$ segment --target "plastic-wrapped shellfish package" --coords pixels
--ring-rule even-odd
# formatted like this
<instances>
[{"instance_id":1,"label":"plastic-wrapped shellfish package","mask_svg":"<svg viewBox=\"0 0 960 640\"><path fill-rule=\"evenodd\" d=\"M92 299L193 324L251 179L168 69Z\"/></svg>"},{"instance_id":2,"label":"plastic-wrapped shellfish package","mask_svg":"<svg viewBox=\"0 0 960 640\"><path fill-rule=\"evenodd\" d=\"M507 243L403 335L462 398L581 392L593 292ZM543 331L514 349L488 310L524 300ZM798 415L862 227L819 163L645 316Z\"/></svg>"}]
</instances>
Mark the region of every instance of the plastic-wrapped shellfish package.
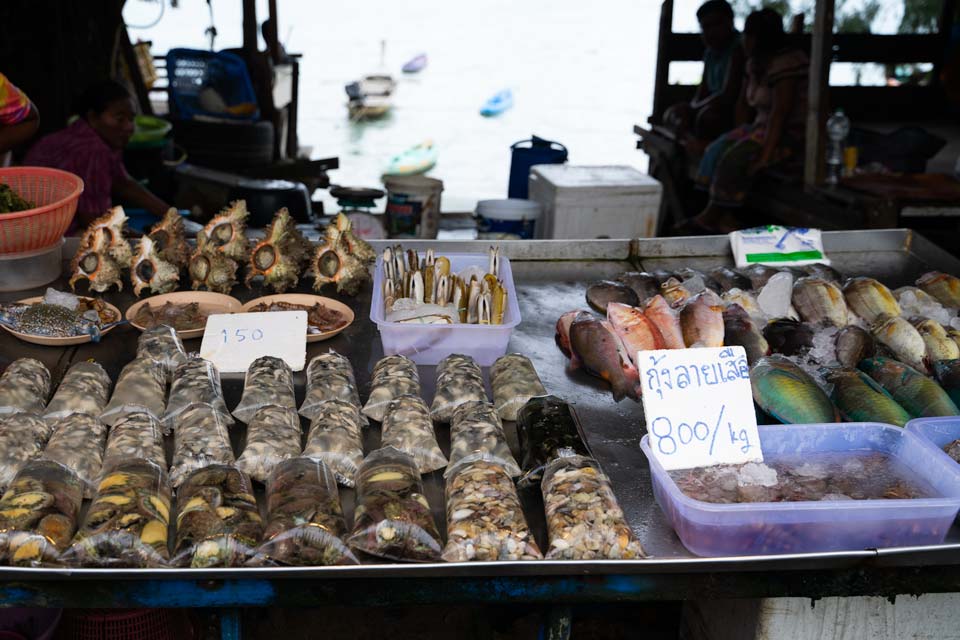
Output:
<instances>
[{"instance_id":1,"label":"plastic-wrapped shellfish package","mask_svg":"<svg viewBox=\"0 0 960 640\"><path fill-rule=\"evenodd\" d=\"M173 566L201 568L242 566L252 557L260 540L263 526L249 478L234 465L212 465L196 471L187 477L177 492L178 509Z\"/></svg>"},{"instance_id":2,"label":"plastic-wrapped shellfish package","mask_svg":"<svg viewBox=\"0 0 960 640\"><path fill-rule=\"evenodd\" d=\"M494 402L501 420L515 421L519 411L531 398L548 395L530 359L521 354L508 354L496 360L490 370L491 385L493 390Z\"/></svg>"},{"instance_id":3,"label":"plastic-wrapped shellfish package","mask_svg":"<svg viewBox=\"0 0 960 640\"><path fill-rule=\"evenodd\" d=\"M148 357L162 363L167 377L172 376L178 366L188 358L184 346L175 329L167 325L157 325L144 331L139 338L136 358Z\"/></svg>"},{"instance_id":4,"label":"plastic-wrapped shellfish package","mask_svg":"<svg viewBox=\"0 0 960 640\"><path fill-rule=\"evenodd\" d=\"M540 483L544 466L563 453L573 453L583 455L590 455L583 438L576 418L571 406L557 396L546 396L530 399L518 413L517 428L520 447L523 457L521 468L524 475L520 482L527 483Z\"/></svg>"},{"instance_id":5,"label":"plastic-wrapped shellfish package","mask_svg":"<svg viewBox=\"0 0 960 640\"><path fill-rule=\"evenodd\" d=\"M32 414L24 413L19 413L0 418L0 490L5 489L24 465L41 454L52 430L48 423Z\"/></svg>"},{"instance_id":6,"label":"plastic-wrapped shellfish package","mask_svg":"<svg viewBox=\"0 0 960 640\"><path fill-rule=\"evenodd\" d=\"M321 412L323 403L336 400L355 405L358 410L362 407L352 366L347 358L335 352L331 351L315 357L310 361L306 369L306 396L300 408L300 415L314 421ZM367 418L361 415L363 425L367 424Z\"/></svg>"},{"instance_id":7,"label":"plastic-wrapped shellfish package","mask_svg":"<svg viewBox=\"0 0 960 640\"><path fill-rule=\"evenodd\" d=\"M12 362L0 376L0 415L24 412L38 414L42 414L51 390L51 375L44 363L32 358L21 358Z\"/></svg>"},{"instance_id":8,"label":"plastic-wrapped shellfish package","mask_svg":"<svg viewBox=\"0 0 960 640\"><path fill-rule=\"evenodd\" d=\"M197 403L207 404L223 414L229 424L234 422L224 400L219 371L212 363L199 357L194 356L189 358L177 367L174 373L165 411L162 418L164 433L171 433L178 417L189 405Z\"/></svg>"},{"instance_id":9,"label":"plastic-wrapped shellfish package","mask_svg":"<svg viewBox=\"0 0 960 640\"><path fill-rule=\"evenodd\" d=\"M86 413L92 415L100 415L109 400L112 381L101 365L93 361L81 361L72 365L67 371L43 414L46 420L57 420L73 413Z\"/></svg>"},{"instance_id":10,"label":"plastic-wrapped shellfish package","mask_svg":"<svg viewBox=\"0 0 960 640\"><path fill-rule=\"evenodd\" d=\"M371 381L371 391L367 401L362 410L363 414L378 422L382 422L393 400L404 395L410 395L419 396L421 392L419 377L416 364L408 358L398 355L390 355L378 361L373 370Z\"/></svg>"},{"instance_id":11,"label":"plastic-wrapped shellfish package","mask_svg":"<svg viewBox=\"0 0 960 640\"><path fill-rule=\"evenodd\" d=\"M78 475L84 484L84 497L91 498L94 493L102 471L102 464L108 429L100 419L86 414L72 414L54 423L53 432L43 453L44 458L58 462L68 467Z\"/></svg>"},{"instance_id":12,"label":"plastic-wrapped shellfish package","mask_svg":"<svg viewBox=\"0 0 960 640\"><path fill-rule=\"evenodd\" d=\"M255 480L265 482L276 465L285 460L299 456L301 452L301 431L300 418L296 410L292 408L271 405L262 408L256 412L247 427L246 446L237 461L237 466Z\"/></svg>"},{"instance_id":13,"label":"plastic-wrapped shellfish package","mask_svg":"<svg viewBox=\"0 0 960 640\"><path fill-rule=\"evenodd\" d=\"M244 423L248 423L256 412L263 407L273 405L292 408L296 411L295 392L292 371L284 360L271 356L263 356L253 361L246 372L243 394L240 402L233 411L233 416Z\"/></svg>"},{"instance_id":14,"label":"plastic-wrapped shellfish package","mask_svg":"<svg viewBox=\"0 0 960 640\"><path fill-rule=\"evenodd\" d=\"M111 427L131 413L146 411L158 420L162 418L166 404L166 392L167 376L163 364L149 357L134 359L122 369L110 401L100 416L101 420Z\"/></svg>"},{"instance_id":15,"label":"plastic-wrapped shellfish package","mask_svg":"<svg viewBox=\"0 0 960 640\"><path fill-rule=\"evenodd\" d=\"M560 456L546 467L541 485L546 516L549 546L546 557L552 559L586 560L593 559L630 559L645 558L646 554L627 523L613 492L609 478L604 474L595 460L585 456Z\"/></svg>"},{"instance_id":16,"label":"plastic-wrapped shellfish package","mask_svg":"<svg viewBox=\"0 0 960 640\"><path fill-rule=\"evenodd\" d=\"M361 464L357 474L357 505L355 509L353 531L347 542L352 549L375 556L394 560L427 562L439 560L441 552L440 537L431 513L429 504L423 493L422 480L412 457L392 446L372 452Z\"/></svg>"},{"instance_id":17,"label":"plastic-wrapped shellfish package","mask_svg":"<svg viewBox=\"0 0 960 640\"><path fill-rule=\"evenodd\" d=\"M171 509L171 491L166 472L154 463L140 459L129 459L105 474L72 545L61 557L62 562L72 566L134 568L152 568L166 566L169 559L168 534Z\"/></svg>"},{"instance_id":18,"label":"plastic-wrapped shellfish package","mask_svg":"<svg viewBox=\"0 0 960 640\"><path fill-rule=\"evenodd\" d=\"M349 487L354 487L356 471L363 458L361 417L357 406L338 400L332 400L319 405L311 424L303 456L325 463L334 474L339 484Z\"/></svg>"},{"instance_id":19,"label":"plastic-wrapped shellfish package","mask_svg":"<svg viewBox=\"0 0 960 640\"><path fill-rule=\"evenodd\" d=\"M481 459L459 466L446 480L447 543L441 557L448 562L542 559L542 555L526 522L513 480L498 462Z\"/></svg>"},{"instance_id":20,"label":"plastic-wrapped shellfish package","mask_svg":"<svg viewBox=\"0 0 960 640\"><path fill-rule=\"evenodd\" d=\"M219 411L206 404L193 404L183 411L178 419L178 424L174 434L174 453L170 473L171 486L178 488L191 473L211 465L232 465L236 461L230 442L226 420Z\"/></svg>"},{"instance_id":21,"label":"plastic-wrapped shellfish package","mask_svg":"<svg viewBox=\"0 0 960 640\"><path fill-rule=\"evenodd\" d=\"M112 469L134 459L146 460L165 470L167 469L161 426L157 420L147 412L136 412L128 415L110 429L104 454L102 468L104 477Z\"/></svg>"},{"instance_id":22,"label":"plastic-wrapped shellfish package","mask_svg":"<svg viewBox=\"0 0 960 640\"><path fill-rule=\"evenodd\" d=\"M267 503L268 517L262 543L253 559L248 563L252 566L318 566L358 564L358 560L343 541L346 529L336 482L330 469L321 461L300 457L284 461L277 465L267 481Z\"/></svg>"},{"instance_id":23,"label":"plastic-wrapped shellfish package","mask_svg":"<svg viewBox=\"0 0 960 640\"><path fill-rule=\"evenodd\" d=\"M482 459L494 462L501 465L510 477L520 476L520 468L511 452L499 417L493 405L484 401L471 401L458 406L453 415L450 434L451 440L450 461L444 476L449 477L459 465L466 464Z\"/></svg>"},{"instance_id":24,"label":"plastic-wrapped shellfish package","mask_svg":"<svg viewBox=\"0 0 960 640\"><path fill-rule=\"evenodd\" d=\"M416 463L420 473L427 473L444 468L447 464L447 460L438 444L428 409L422 399L416 396L407 395L396 398L391 404L386 415L383 419L381 441L382 447L394 447L412 456Z\"/></svg>"},{"instance_id":25,"label":"plastic-wrapped shellfish package","mask_svg":"<svg viewBox=\"0 0 960 640\"><path fill-rule=\"evenodd\" d=\"M466 402L487 400L481 369L469 355L452 354L443 359L437 366L437 376L436 391L431 408L431 415L434 420L443 423L449 423L457 406Z\"/></svg>"},{"instance_id":26,"label":"plastic-wrapped shellfish package","mask_svg":"<svg viewBox=\"0 0 960 640\"><path fill-rule=\"evenodd\" d=\"M0 559L11 565L36 567L58 563L62 552L68 547L76 529L83 491L83 483L75 473L62 464L51 460L38 459L29 462L20 470L0 500Z\"/></svg>"}]
</instances>

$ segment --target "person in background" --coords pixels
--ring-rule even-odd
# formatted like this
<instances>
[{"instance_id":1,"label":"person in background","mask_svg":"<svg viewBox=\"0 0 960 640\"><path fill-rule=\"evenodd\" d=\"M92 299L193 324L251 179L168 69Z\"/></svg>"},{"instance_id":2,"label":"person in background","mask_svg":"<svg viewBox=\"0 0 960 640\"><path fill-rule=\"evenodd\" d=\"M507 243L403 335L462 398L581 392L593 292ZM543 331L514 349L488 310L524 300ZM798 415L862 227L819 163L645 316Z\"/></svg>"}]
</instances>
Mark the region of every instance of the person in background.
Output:
<instances>
[{"instance_id":1,"label":"person in background","mask_svg":"<svg viewBox=\"0 0 960 640\"><path fill-rule=\"evenodd\" d=\"M0 72L0 167L7 166L10 161L11 151L27 141L35 134L39 126L39 114L35 106L26 95L19 89L4 75Z\"/></svg>"},{"instance_id":2,"label":"person in background","mask_svg":"<svg viewBox=\"0 0 960 640\"><path fill-rule=\"evenodd\" d=\"M780 14L768 8L750 13L744 25L744 48L747 55L747 79L737 105L736 118L740 126L723 135L708 146L700 163L697 180L699 186L709 189L709 203L702 213L692 221L692 231L723 233L739 228L736 212L741 207L756 174L769 166L800 154L803 148L807 103L809 60L803 51L788 45Z\"/></svg>"},{"instance_id":3,"label":"person in background","mask_svg":"<svg viewBox=\"0 0 960 640\"><path fill-rule=\"evenodd\" d=\"M725 0L709 0L699 7L697 15L705 48L702 79L692 100L688 103L679 103L669 108L664 116L664 123L675 130L680 137L692 135L695 140L709 141L734 125L734 109L741 90L745 58L739 34L734 26L734 15L731 5Z\"/></svg>"},{"instance_id":4,"label":"person in background","mask_svg":"<svg viewBox=\"0 0 960 640\"><path fill-rule=\"evenodd\" d=\"M162 217L170 206L130 177L123 164L122 153L134 131L135 105L129 92L122 84L109 80L88 87L80 97L77 104L78 118L66 128L41 138L28 152L23 163L66 170L79 176L84 180L84 190L79 200L75 222L85 225L106 212L116 201L146 210L157 217Z\"/></svg>"}]
</instances>

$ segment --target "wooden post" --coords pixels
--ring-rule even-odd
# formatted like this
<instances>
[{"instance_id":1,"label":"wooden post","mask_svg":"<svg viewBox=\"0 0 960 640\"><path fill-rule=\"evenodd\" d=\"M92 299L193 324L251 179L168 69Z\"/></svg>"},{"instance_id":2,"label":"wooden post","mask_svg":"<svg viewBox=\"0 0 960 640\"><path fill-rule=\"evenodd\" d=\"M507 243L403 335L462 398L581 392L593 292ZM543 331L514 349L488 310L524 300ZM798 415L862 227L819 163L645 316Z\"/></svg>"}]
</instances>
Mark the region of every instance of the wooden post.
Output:
<instances>
[{"instance_id":1,"label":"wooden post","mask_svg":"<svg viewBox=\"0 0 960 640\"><path fill-rule=\"evenodd\" d=\"M808 107L806 125L806 144L804 170L804 183L807 188L814 187L822 183L824 177L825 123L828 109L830 64L832 56L832 35L834 23L834 0L816 0L810 58Z\"/></svg>"},{"instance_id":2,"label":"wooden post","mask_svg":"<svg viewBox=\"0 0 960 640\"><path fill-rule=\"evenodd\" d=\"M248 56L256 53L258 49L258 41L257 34L259 27L256 14L256 0L243 0L243 49Z\"/></svg>"},{"instance_id":3,"label":"wooden post","mask_svg":"<svg viewBox=\"0 0 960 640\"><path fill-rule=\"evenodd\" d=\"M672 34L673 0L663 0L660 17L658 40L658 49L656 65L653 108L649 122L654 123L659 123L663 113L670 105L663 104L667 92L665 90L669 81L669 70L670 62L668 53L670 38Z\"/></svg>"},{"instance_id":4,"label":"wooden post","mask_svg":"<svg viewBox=\"0 0 960 640\"><path fill-rule=\"evenodd\" d=\"M952 26L957 6L957 0L944 0L941 14L938 23L938 35L941 42L941 51L947 51L950 43ZM938 86L942 85L940 75L944 60L942 54L934 61L932 77L932 84Z\"/></svg>"},{"instance_id":5,"label":"wooden post","mask_svg":"<svg viewBox=\"0 0 960 640\"><path fill-rule=\"evenodd\" d=\"M268 4L269 12L269 18L272 26L271 33L267 34L267 40L266 44L272 60L274 64L279 64L280 60L279 31L279 25L277 15L277 0L269 0Z\"/></svg>"}]
</instances>

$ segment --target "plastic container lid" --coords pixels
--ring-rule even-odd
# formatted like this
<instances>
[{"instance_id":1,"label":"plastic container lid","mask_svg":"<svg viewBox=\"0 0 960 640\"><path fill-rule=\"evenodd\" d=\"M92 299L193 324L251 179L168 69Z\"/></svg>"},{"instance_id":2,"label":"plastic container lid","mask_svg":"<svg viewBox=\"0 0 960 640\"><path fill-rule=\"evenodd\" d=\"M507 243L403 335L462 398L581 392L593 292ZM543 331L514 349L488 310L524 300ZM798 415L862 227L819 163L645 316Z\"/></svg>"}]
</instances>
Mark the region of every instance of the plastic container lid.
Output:
<instances>
[{"instance_id":1,"label":"plastic container lid","mask_svg":"<svg viewBox=\"0 0 960 640\"><path fill-rule=\"evenodd\" d=\"M489 219L522 221L520 220L536 220L542 212L542 206L539 202L523 199L509 198L507 199L499 199L483 200L478 202L476 208L477 215Z\"/></svg>"}]
</instances>

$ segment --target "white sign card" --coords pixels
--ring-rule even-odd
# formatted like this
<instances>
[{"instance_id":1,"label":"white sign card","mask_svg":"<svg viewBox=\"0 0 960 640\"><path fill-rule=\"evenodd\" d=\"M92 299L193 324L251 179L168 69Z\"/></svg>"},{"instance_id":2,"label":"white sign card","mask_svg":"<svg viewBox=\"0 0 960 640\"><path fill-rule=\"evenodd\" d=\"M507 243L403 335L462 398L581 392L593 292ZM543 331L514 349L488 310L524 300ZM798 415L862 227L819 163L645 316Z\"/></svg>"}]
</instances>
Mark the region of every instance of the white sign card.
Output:
<instances>
[{"instance_id":1,"label":"white sign card","mask_svg":"<svg viewBox=\"0 0 960 640\"><path fill-rule=\"evenodd\" d=\"M223 373L246 372L250 364L259 357L270 355L282 359L296 372L305 368L306 353L307 311L294 311L224 314L216 314L208 317L201 345L200 356L212 362Z\"/></svg>"},{"instance_id":2,"label":"white sign card","mask_svg":"<svg viewBox=\"0 0 960 640\"><path fill-rule=\"evenodd\" d=\"M667 471L720 464L738 464L763 460L754 410L748 365L744 349L738 345L728 347L643 351L638 353L643 403L651 452Z\"/></svg>"}]
</instances>

